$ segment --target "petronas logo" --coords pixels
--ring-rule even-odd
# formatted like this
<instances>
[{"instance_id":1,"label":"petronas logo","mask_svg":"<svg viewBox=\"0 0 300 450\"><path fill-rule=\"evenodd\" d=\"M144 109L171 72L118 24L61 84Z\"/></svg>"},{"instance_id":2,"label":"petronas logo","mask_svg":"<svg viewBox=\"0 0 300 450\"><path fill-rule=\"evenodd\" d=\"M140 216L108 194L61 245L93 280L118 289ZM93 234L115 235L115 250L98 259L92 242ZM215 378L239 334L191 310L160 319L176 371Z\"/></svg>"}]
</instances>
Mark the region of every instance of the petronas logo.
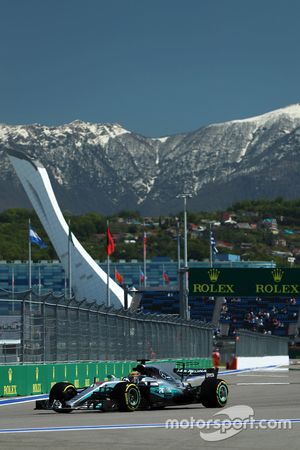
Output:
<instances>
[{"instance_id":1,"label":"petronas logo","mask_svg":"<svg viewBox=\"0 0 300 450\"><path fill-rule=\"evenodd\" d=\"M272 274L274 281L275 282L277 283L281 282L282 278L284 274L284 271L280 269L274 269L273 271L272 269Z\"/></svg>"},{"instance_id":2,"label":"petronas logo","mask_svg":"<svg viewBox=\"0 0 300 450\"><path fill-rule=\"evenodd\" d=\"M211 282L216 282L218 280L220 273L221 272L217 269L211 269L208 271L208 275Z\"/></svg>"}]
</instances>

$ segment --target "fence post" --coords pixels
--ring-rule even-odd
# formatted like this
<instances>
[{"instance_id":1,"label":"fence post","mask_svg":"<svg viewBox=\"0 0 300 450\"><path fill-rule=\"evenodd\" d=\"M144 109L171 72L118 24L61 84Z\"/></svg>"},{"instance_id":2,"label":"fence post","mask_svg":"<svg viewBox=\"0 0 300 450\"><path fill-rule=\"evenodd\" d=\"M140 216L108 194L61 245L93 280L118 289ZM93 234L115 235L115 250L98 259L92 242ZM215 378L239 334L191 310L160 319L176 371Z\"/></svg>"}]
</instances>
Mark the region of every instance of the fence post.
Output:
<instances>
[{"instance_id":1,"label":"fence post","mask_svg":"<svg viewBox=\"0 0 300 450\"><path fill-rule=\"evenodd\" d=\"M26 305L25 303L26 301L23 297L22 301L21 316L21 347L20 362L23 364L25 361L25 319L26 309Z\"/></svg>"},{"instance_id":2,"label":"fence post","mask_svg":"<svg viewBox=\"0 0 300 450\"><path fill-rule=\"evenodd\" d=\"M42 308L43 326L43 357L42 359L45 364L46 361L46 313L45 308L46 310L45 303L46 299L43 299Z\"/></svg>"},{"instance_id":3,"label":"fence post","mask_svg":"<svg viewBox=\"0 0 300 450\"><path fill-rule=\"evenodd\" d=\"M179 278L179 293L180 313L180 317L184 320L188 320L189 318L189 314L188 295L187 276L188 268L182 268L178 270Z\"/></svg>"},{"instance_id":4,"label":"fence post","mask_svg":"<svg viewBox=\"0 0 300 450\"><path fill-rule=\"evenodd\" d=\"M57 301L55 305L55 316L55 334L54 332L55 340L55 361L59 360L58 359L58 341L57 337L58 325L57 327L58 321L58 298Z\"/></svg>"}]
</instances>

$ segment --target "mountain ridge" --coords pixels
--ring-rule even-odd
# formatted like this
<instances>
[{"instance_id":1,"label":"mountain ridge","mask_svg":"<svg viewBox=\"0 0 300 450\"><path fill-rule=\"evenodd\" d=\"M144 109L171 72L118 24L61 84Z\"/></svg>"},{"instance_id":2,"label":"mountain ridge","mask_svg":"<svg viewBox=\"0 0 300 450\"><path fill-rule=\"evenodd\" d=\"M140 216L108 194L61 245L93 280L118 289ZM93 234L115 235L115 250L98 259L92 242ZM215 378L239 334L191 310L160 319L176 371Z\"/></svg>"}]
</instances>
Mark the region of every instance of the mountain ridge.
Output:
<instances>
[{"instance_id":1,"label":"mountain ridge","mask_svg":"<svg viewBox=\"0 0 300 450\"><path fill-rule=\"evenodd\" d=\"M188 192L193 196L188 203L189 208L195 210L209 210L226 208L236 201L246 199L283 197L290 198L300 197L300 182L297 175L300 168L300 104L294 104L259 116L243 119L211 124L190 132L156 138L147 137L130 131L119 124L95 124L78 120L56 127L41 125L10 125L0 124L0 187L2 194L0 201L0 210L11 207L30 206L9 162L4 150L11 148L23 151L43 164L48 172L61 207L74 213L93 211L109 214L125 209L139 210L143 214L176 213L182 209L181 203L176 197L179 193Z\"/></svg>"}]
</instances>

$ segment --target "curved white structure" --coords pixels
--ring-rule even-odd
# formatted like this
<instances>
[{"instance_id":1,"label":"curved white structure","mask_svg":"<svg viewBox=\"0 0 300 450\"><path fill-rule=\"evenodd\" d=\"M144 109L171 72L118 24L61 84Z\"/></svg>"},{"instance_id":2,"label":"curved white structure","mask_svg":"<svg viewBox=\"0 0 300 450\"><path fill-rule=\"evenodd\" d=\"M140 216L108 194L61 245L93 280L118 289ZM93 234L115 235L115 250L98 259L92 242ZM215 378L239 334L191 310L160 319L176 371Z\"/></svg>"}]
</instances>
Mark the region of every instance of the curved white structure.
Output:
<instances>
[{"instance_id":1,"label":"curved white structure","mask_svg":"<svg viewBox=\"0 0 300 450\"><path fill-rule=\"evenodd\" d=\"M66 273L68 273L68 268L69 254L68 250L69 238L69 227L64 218L56 199L46 170L40 162L32 159L20 151L8 150L7 152L11 162L41 222L53 245ZM72 233L72 239L73 245L70 245L70 254L72 278L71 284L76 300L93 300L100 304L107 303L107 274L97 264L81 245ZM124 290L111 277L109 280L109 292L110 304L116 307L124 306ZM128 294L128 308L133 298Z\"/></svg>"}]
</instances>

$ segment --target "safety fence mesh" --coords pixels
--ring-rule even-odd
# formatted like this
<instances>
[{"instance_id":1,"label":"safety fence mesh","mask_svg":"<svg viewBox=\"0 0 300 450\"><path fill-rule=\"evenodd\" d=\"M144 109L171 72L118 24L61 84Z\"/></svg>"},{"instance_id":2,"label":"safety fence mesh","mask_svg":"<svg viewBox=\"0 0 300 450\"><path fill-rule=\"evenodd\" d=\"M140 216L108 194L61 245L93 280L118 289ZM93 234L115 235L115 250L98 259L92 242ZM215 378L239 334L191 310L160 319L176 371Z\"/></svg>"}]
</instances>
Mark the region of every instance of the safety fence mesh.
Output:
<instances>
[{"instance_id":1,"label":"safety fence mesh","mask_svg":"<svg viewBox=\"0 0 300 450\"><path fill-rule=\"evenodd\" d=\"M184 321L176 315L134 313L123 309L118 310L86 301L77 302L75 298L67 299L63 296L56 297L52 294L45 296L39 296L30 292L18 293L13 300L10 293L1 292L0 303L0 363L61 362L112 360L211 357L213 342L213 329L210 325L197 321Z\"/></svg>"}]
</instances>

